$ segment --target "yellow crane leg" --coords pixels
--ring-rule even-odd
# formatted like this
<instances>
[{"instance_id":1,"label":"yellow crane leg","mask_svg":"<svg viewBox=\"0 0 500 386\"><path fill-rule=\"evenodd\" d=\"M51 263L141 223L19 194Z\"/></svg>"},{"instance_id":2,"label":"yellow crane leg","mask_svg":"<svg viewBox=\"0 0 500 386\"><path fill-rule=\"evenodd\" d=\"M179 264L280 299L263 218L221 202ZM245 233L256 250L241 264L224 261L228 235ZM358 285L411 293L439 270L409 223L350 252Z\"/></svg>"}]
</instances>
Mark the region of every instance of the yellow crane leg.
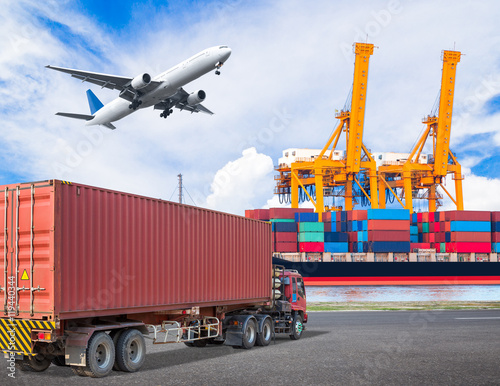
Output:
<instances>
[{"instance_id":1,"label":"yellow crane leg","mask_svg":"<svg viewBox=\"0 0 500 386\"><path fill-rule=\"evenodd\" d=\"M455 188L456 202L457 210L461 210L460 211L464 210L463 198L462 181L463 178L461 174L461 169L460 165L457 164L457 168L455 172Z\"/></svg>"},{"instance_id":2,"label":"yellow crane leg","mask_svg":"<svg viewBox=\"0 0 500 386\"><path fill-rule=\"evenodd\" d=\"M384 209L386 208L386 187L383 179L384 177L382 174L381 177L378 182L378 190L379 204L379 208Z\"/></svg>"},{"instance_id":3,"label":"yellow crane leg","mask_svg":"<svg viewBox=\"0 0 500 386\"><path fill-rule=\"evenodd\" d=\"M374 209L378 209L379 207L379 200L378 196L377 179L376 170L370 170L369 179L370 177L370 188L371 204L371 208Z\"/></svg>"},{"instance_id":4,"label":"yellow crane leg","mask_svg":"<svg viewBox=\"0 0 500 386\"><path fill-rule=\"evenodd\" d=\"M435 212L437 207L436 202L436 185L431 185L429 189L428 208L429 212Z\"/></svg>"},{"instance_id":5,"label":"yellow crane leg","mask_svg":"<svg viewBox=\"0 0 500 386\"><path fill-rule=\"evenodd\" d=\"M353 185L352 176L349 176L345 186L345 211L349 211L353 210L353 206L352 193Z\"/></svg>"},{"instance_id":6,"label":"yellow crane leg","mask_svg":"<svg viewBox=\"0 0 500 386\"><path fill-rule=\"evenodd\" d=\"M292 173L291 184L291 208L298 208L299 206L299 185L297 179L293 177L295 177L295 171L293 170L290 172Z\"/></svg>"},{"instance_id":7,"label":"yellow crane leg","mask_svg":"<svg viewBox=\"0 0 500 386\"><path fill-rule=\"evenodd\" d=\"M407 171L403 172L403 177L405 201L405 208L410 210L410 214L413 213L412 194L412 193L411 172L405 172Z\"/></svg>"},{"instance_id":8,"label":"yellow crane leg","mask_svg":"<svg viewBox=\"0 0 500 386\"><path fill-rule=\"evenodd\" d=\"M315 169L315 183L316 195L315 212L318 213L318 218L321 223L322 219L322 214L324 210L323 184L323 175L322 170L322 168Z\"/></svg>"}]
</instances>

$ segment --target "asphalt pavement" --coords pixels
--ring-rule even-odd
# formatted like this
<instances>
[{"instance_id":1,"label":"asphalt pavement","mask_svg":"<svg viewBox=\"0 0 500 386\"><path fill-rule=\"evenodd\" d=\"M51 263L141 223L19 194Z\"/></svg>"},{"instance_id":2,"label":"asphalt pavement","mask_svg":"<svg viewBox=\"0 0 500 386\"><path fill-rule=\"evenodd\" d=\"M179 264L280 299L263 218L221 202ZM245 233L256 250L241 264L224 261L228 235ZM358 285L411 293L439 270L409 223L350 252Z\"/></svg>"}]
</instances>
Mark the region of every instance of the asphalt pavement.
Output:
<instances>
[{"instance_id":1,"label":"asphalt pavement","mask_svg":"<svg viewBox=\"0 0 500 386\"><path fill-rule=\"evenodd\" d=\"M267 347L255 347L250 350L236 349L224 346L208 346L204 348L189 348L182 344L154 345L148 344L148 353L144 367L137 373L112 372L108 377L101 379L84 378L74 375L70 368L51 366L43 373L22 372L17 370L15 379L8 377L7 360L0 367L0 385L193 385L364 385L500 385L500 310L442 311L334 312L311 312L307 329L299 341L292 341L286 336L278 336L276 342Z\"/></svg>"}]
</instances>

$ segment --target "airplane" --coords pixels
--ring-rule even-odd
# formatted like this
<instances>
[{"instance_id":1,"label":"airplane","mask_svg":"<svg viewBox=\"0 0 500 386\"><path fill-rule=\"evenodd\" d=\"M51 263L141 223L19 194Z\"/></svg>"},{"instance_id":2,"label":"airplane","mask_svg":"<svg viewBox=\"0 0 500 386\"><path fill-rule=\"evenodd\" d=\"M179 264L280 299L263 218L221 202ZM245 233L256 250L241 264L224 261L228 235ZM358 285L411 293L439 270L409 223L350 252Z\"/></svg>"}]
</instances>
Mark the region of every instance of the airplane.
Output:
<instances>
[{"instance_id":1,"label":"airplane","mask_svg":"<svg viewBox=\"0 0 500 386\"><path fill-rule=\"evenodd\" d=\"M201 104L206 99L206 93L202 90L190 93L184 91L183 86L215 69L215 74L220 76L220 69L231 54L231 49L225 45L221 45L208 48L164 72L152 79L148 73L144 73L132 78L58 67L49 65L46 68L67 73L83 82L89 82L105 88L119 90L119 97L105 105L98 99L92 91L88 89L87 94L91 115L58 112L56 115L88 121L84 125L102 125L110 129L117 129L112 123L125 117L139 109L152 107L157 110L162 110L160 117L167 118L173 111L173 107L193 113L203 112L212 115L213 113Z\"/></svg>"}]
</instances>

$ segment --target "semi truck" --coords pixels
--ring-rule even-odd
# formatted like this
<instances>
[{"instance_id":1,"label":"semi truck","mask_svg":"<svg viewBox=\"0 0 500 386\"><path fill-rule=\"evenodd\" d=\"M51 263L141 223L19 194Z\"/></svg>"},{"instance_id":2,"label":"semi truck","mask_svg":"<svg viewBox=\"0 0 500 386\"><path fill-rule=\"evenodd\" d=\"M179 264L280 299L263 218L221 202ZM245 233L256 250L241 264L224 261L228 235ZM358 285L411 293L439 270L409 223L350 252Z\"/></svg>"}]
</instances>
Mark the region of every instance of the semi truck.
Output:
<instances>
[{"instance_id":1,"label":"semi truck","mask_svg":"<svg viewBox=\"0 0 500 386\"><path fill-rule=\"evenodd\" d=\"M21 370L42 372L51 365L68 366L79 376L104 377L112 371L136 372L141 368L146 358L145 338L152 339L154 344L181 343L194 348L220 344L248 350L255 345L268 346L276 334L288 334L292 340L300 339L307 321L305 286L302 277L295 271L272 265L271 224L229 214L153 198L57 180L44 181L0 186L0 249L3 253L0 263L0 297L3 301L3 312L0 316L0 348L7 360L14 361Z\"/></svg>"}]
</instances>

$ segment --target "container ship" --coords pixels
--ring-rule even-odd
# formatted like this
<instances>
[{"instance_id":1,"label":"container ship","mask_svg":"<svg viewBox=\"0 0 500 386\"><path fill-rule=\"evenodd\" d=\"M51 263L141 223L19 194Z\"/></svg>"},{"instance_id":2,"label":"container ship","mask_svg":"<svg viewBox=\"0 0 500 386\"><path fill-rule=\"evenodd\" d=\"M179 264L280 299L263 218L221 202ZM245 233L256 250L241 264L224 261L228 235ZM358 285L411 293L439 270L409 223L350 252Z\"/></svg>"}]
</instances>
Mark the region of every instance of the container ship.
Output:
<instances>
[{"instance_id":1,"label":"container ship","mask_svg":"<svg viewBox=\"0 0 500 386\"><path fill-rule=\"evenodd\" d=\"M304 277L305 284L316 286L345 285L453 285L476 284L500 284L500 263L496 254L500 249L500 212L476 211L453 211L413 213L405 209L375 209L327 212L323 213L321 222L317 213L305 208L272 208L266 209L246 210L245 217L272 223L273 254L274 263L296 270Z\"/></svg>"}]
</instances>

